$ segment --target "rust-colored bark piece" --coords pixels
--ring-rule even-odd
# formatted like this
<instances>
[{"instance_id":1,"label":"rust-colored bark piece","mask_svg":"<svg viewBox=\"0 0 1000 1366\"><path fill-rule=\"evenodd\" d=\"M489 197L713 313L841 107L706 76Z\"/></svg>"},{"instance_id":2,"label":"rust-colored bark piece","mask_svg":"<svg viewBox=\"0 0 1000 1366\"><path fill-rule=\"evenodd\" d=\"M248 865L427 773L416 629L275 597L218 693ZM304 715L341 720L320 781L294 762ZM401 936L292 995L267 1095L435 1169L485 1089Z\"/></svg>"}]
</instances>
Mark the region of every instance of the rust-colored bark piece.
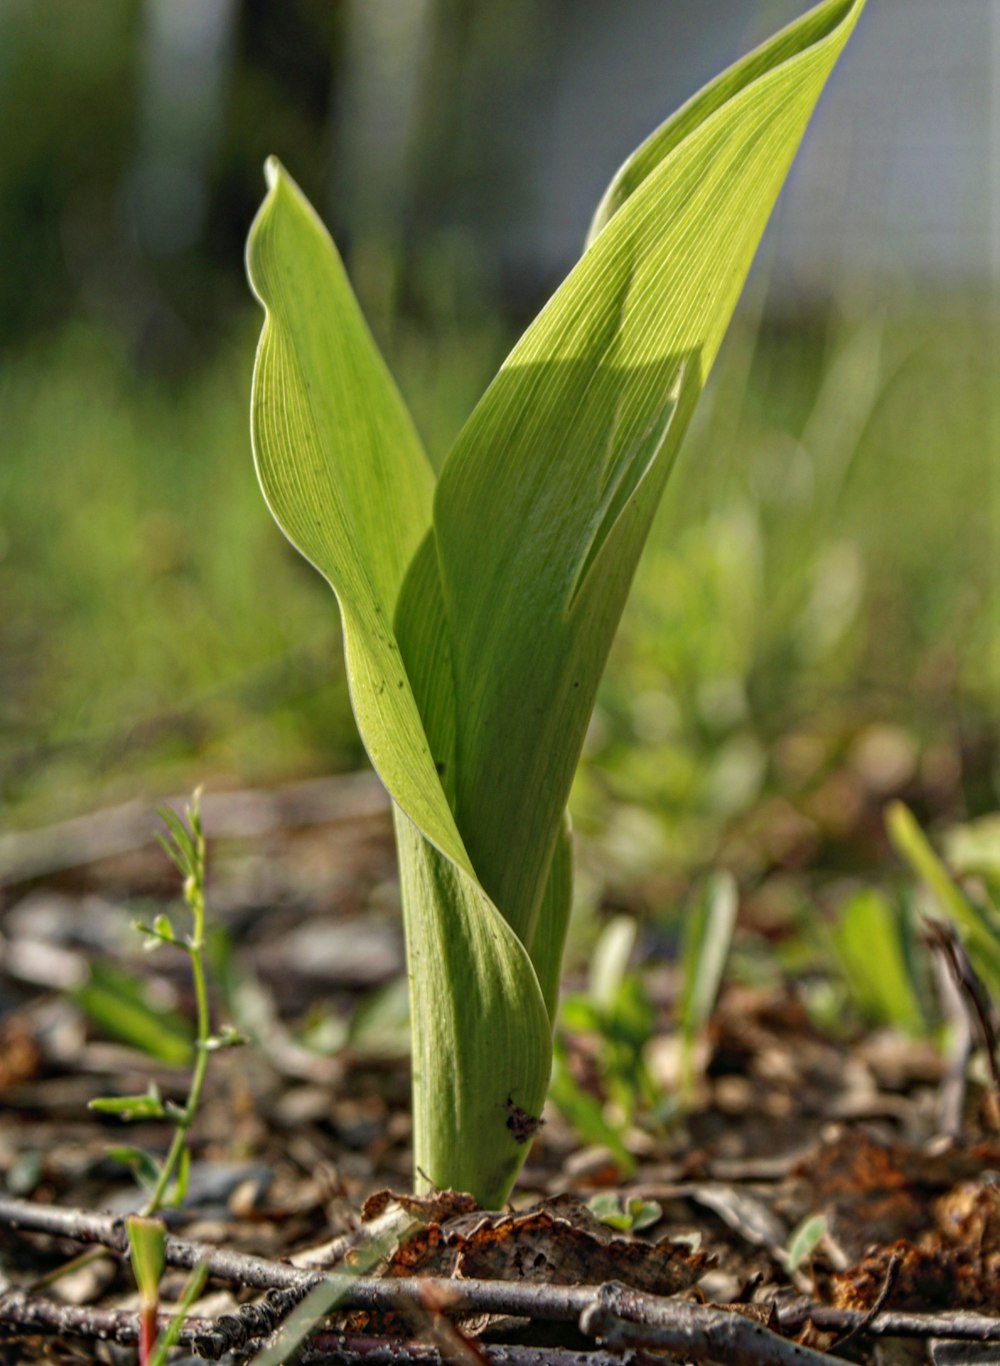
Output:
<instances>
[{"instance_id":1,"label":"rust-colored bark piece","mask_svg":"<svg viewBox=\"0 0 1000 1366\"><path fill-rule=\"evenodd\" d=\"M941 1151L929 1151L902 1142L880 1143L854 1128L814 1151L800 1163L789 1184L788 1209L795 1215L824 1211L838 1244L853 1258L860 1258L874 1244L885 1246L904 1240L917 1243L956 1220L975 1203L967 1189L959 1200L958 1189L970 1181L976 1190L984 1188L980 1175L989 1169L1000 1169L1000 1147L993 1142L951 1147ZM981 1223L989 1211L983 1206L979 1215Z\"/></svg>"},{"instance_id":2,"label":"rust-colored bark piece","mask_svg":"<svg viewBox=\"0 0 1000 1366\"><path fill-rule=\"evenodd\" d=\"M392 1276L433 1275L483 1279L525 1279L561 1284L594 1284L613 1279L655 1294L671 1295L691 1287L709 1266L709 1258L667 1238L655 1242L619 1235L595 1218L583 1203L568 1196L547 1200L523 1212L492 1213L469 1207L469 1198L447 1191L430 1197L388 1197L383 1192L366 1203L363 1215L366 1221L384 1214L392 1198L422 1222L388 1258L386 1273Z\"/></svg>"},{"instance_id":3,"label":"rust-colored bark piece","mask_svg":"<svg viewBox=\"0 0 1000 1366\"><path fill-rule=\"evenodd\" d=\"M879 1293L894 1254L899 1256L900 1263L895 1283L884 1308L925 1312L963 1309L995 1314L1000 1310L1000 1251L978 1252L968 1247L920 1246L901 1240L892 1246L875 1248L856 1266L832 1278L833 1303L839 1308L866 1309Z\"/></svg>"}]
</instances>

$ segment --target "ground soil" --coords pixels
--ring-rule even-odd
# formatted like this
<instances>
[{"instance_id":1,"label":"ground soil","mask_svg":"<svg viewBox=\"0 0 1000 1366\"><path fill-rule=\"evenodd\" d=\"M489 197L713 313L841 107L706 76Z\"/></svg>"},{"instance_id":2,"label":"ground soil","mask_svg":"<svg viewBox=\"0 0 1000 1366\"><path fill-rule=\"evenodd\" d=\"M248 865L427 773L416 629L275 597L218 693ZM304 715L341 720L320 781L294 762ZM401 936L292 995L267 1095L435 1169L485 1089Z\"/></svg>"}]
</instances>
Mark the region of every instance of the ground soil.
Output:
<instances>
[{"instance_id":1,"label":"ground soil","mask_svg":"<svg viewBox=\"0 0 1000 1366\"><path fill-rule=\"evenodd\" d=\"M726 985L699 1055L699 1079L688 1109L656 1122L641 1117L624 1135L638 1168L626 1183L607 1150L586 1144L555 1109L547 1110L514 1197L518 1211L567 1195L584 1204L600 1193L622 1189L659 1205L661 1216L637 1237L662 1251L668 1237L701 1260L686 1298L722 1305L811 1303L843 1309L1000 1315L1000 1135L987 1073L969 1081L933 1041L862 1029L820 1030L794 977L773 971L765 983ZM194 1159L185 1209L169 1216L172 1231L216 1247L279 1258L310 1253L357 1229L362 1203L380 1189L407 1190L410 1181L408 1069L398 1021L386 1004L365 1027L357 1007L399 976L404 963L389 817L377 785L365 777L208 798L204 818L212 839L210 916L231 947L214 958L216 1011L239 1011L259 1042L213 1055L206 1097L190 1140ZM161 1153L169 1135L162 1121L131 1125L87 1110L94 1096L142 1092L153 1081L167 1097L184 1100L187 1072L159 1064L115 1039L73 999L94 960L121 966L185 1015L193 1011L185 958L172 949L144 956L130 922L177 903L177 877L150 837L156 821L140 808L125 808L39 836L8 836L0 845L0 1167L8 1194L45 1204L122 1213L142 1203L135 1180L107 1149L126 1143ZM78 1245L5 1227L0 1216L0 1270L6 1287L24 1285L62 1264ZM806 1319L790 1336L849 1360L953 1360L920 1338L881 1340L863 1333L847 1343ZM135 1308L130 1276L119 1258L106 1257L62 1278L50 1293L67 1304ZM0 1340L0 1362L132 1361L135 1349L62 1335ZM644 977L659 1020L651 1055L655 1074L667 1080L678 1065L672 1025L676 978L670 963L649 962ZM583 1084L599 1089L593 1040L569 1039L570 1064ZM252 1298L251 1292L212 1283L197 1313L210 1318ZM796 1234L816 1215L825 1221L805 1256L793 1256ZM606 1281L609 1270L596 1251L589 1274L576 1262L573 1280ZM545 1246L555 1264L569 1236L555 1229ZM168 1271L165 1294L177 1289L179 1274Z\"/></svg>"}]
</instances>

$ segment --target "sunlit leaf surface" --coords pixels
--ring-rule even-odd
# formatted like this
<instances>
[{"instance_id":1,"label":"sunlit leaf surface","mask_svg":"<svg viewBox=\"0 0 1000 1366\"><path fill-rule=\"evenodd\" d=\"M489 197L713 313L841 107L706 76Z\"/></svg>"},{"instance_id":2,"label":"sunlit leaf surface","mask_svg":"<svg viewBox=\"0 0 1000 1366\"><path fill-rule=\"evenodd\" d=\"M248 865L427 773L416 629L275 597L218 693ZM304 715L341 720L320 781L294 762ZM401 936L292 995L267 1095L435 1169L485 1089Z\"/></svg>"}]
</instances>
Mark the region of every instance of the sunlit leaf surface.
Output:
<instances>
[{"instance_id":1,"label":"sunlit leaf surface","mask_svg":"<svg viewBox=\"0 0 1000 1366\"><path fill-rule=\"evenodd\" d=\"M504 1200L537 1124L551 1062L551 1023L570 896L570 860L563 813L597 687L643 543L688 420L711 366L770 212L826 78L856 22L865 0L828 0L711 85L647 141L619 173L600 208L589 249L511 354L469 420L444 467L436 492L410 419L364 324L332 242L293 182L273 160L268 166L269 191L252 231L247 255L251 281L266 313L254 383L253 432L258 473L269 505L288 537L329 581L340 601L353 706L365 746L395 802L414 1024L415 1160L424 1180L469 1189L487 1204Z\"/></svg>"}]
</instances>

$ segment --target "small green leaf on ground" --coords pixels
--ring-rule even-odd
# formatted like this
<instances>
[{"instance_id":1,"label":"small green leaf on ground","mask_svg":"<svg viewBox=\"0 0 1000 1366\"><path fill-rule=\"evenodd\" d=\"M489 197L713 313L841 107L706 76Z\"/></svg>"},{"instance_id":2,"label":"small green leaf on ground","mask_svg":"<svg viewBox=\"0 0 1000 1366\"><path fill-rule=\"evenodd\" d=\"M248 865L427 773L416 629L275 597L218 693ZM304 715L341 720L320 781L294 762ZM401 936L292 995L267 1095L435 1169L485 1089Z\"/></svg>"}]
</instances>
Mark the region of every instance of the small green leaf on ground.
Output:
<instances>
[{"instance_id":1,"label":"small green leaf on ground","mask_svg":"<svg viewBox=\"0 0 1000 1366\"><path fill-rule=\"evenodd\" d=\"M591 1212L603 1223L617 1230L625 1232L638 1232L655 1224L662 1216L662 1208L656 1201L648 1201L636 1196L622 1196L613 1192L603 1192L594 1196L587 1205Z\"/></svg>"},{"instance_id":2,"label":"small green leaf on ground","mask_svg":"<svg viewBox=\"0 0 1000 1366\"><path fill-rule=\"evenodd\" d=\"M827 1221L824 1215L814 1215L806 1218L792 1231L785 1254L785 1262L788 1272L793 1273L811 1257L827 1232Z\"/></svg>"}]
</instances>

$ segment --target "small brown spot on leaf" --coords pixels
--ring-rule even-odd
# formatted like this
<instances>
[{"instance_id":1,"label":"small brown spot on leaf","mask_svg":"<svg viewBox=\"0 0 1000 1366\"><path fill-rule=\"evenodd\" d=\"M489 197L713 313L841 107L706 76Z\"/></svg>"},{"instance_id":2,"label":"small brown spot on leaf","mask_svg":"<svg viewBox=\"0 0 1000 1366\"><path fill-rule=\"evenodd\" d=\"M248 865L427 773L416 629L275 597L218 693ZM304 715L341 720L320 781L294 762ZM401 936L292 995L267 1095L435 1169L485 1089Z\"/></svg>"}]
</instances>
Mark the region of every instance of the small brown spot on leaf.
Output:
<instances>
[{"instance_id":1,"label":"small brown spot on leaf","mask_svg":"<svg viewBox=\"0 0 1000 1366\"><path fill-rule=\"evenodd\" d=\"M506 1101L507 1115L506 1126L512 1133L519 1144L524 1144L530 1141L538 1131L544 1122L541 1118L533 1116L514 1103L512 1098L509 1094Z\"/></svg>"}]
</instances>

